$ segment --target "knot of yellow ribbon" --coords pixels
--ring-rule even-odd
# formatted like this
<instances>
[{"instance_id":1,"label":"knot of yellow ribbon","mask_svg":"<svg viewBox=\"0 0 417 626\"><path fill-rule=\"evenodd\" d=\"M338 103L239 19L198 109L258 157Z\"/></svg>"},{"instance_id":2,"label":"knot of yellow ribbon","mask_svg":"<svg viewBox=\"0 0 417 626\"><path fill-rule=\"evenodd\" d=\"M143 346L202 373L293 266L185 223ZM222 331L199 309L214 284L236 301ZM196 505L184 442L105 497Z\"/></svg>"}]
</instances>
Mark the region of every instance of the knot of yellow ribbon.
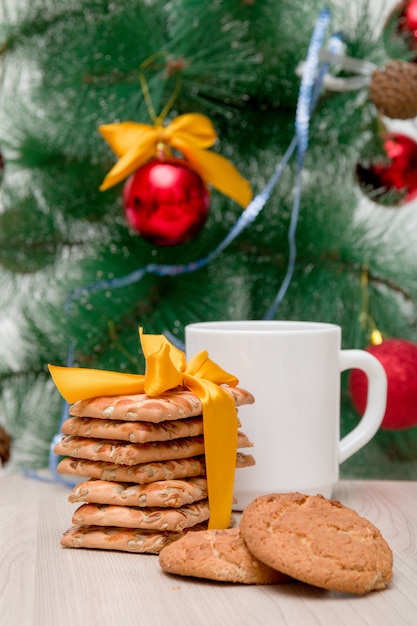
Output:
<instances>
[{"instance_id":1,"label":"knot of yellow ribbon","mask_svg":"<svg viewBox=\"0 0 417 626\"><path fill-rule=\"evenodd\" d=\"M234 401L221 385L236 386L239 380L210 360L206 351L200 352L187 363L183 352L174 346L162 335L145 335L139 328L139 335L146 362L145 375L131 374L83 368L72 368L48 365L54 383L66 401L70 403L95 397L144 393L152 397L156 397L165 392L179 387L185 387L194 393L202 402L205 452L210 513L209 528L225 528L229 527L233 498L234 473L236 464L237 432L238 421Z\"/></svg>"},{"instance_id":2,"label":"knot of yellow ribbon","mask_svg":"<svg viewBox=\"0 0 417 626\"><path fill-rule=\"evenodd\" d=\"M161 124L151 125L128 121L115 124L101 125L98 130L119 159L106 176L99 190L103 191L115 185L133 173L142 165L158 154L158 148L160 144L181 151L189 165L203 180L234 200L245 209L252 197L250 184L226 158L216 153L206 150L217 141L217 136L211 121L205 115L193 113L178 116L165 127Z\"/></svg>"}]
</instances>

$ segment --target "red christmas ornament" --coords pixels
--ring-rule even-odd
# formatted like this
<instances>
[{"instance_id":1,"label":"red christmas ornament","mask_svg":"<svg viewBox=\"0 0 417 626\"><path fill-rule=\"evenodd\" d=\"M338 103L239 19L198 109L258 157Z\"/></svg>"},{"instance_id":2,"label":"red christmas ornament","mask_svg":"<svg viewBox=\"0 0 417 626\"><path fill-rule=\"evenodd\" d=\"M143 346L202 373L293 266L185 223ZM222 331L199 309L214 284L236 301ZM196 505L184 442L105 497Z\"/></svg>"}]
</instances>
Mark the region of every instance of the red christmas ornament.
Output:
<instances>
[{"instance_id":1,"label":"red christmas ornament","mask_svg":"<svg viewBox=\"0 0 417 626\"><path fill-rule=\"evenodd\" d=\"M404 194L400 203L407 203L417 197L417 143L408 136L398 133L387 133L383 146L389 161L385 162L381 160L375 162L368 167L359 163L356 167L356 172L359 180L368 196L375 200L385 195L390 191L395 190Z\"/></svg>"},{"instance_id":2,"label":"red christmas ornament","mask_svg":"<svg viewBox=\"0 0 417 626\"><path fill-rule=\"evenodd\" d=\"M408 45L411 50L417 49L417 0L410 0L401 3L397 9L399 13L397 20L397 32L401 35Z\"/></svg>"},{"instance_id":3,"label":"red christmas ornament","mask_svg":"<svg viewBox=\"0 0 417 626\"><path fill-rule=\"evenodd\" d=\"M374 355L382 364L386 372L388 380L388 387L387 406L381 428L389 430L397 430L409 428L417 425L417 344L401 339L389 339L384 341L379 345L367 346L366 351ZM356 369L351 371L349 379L349 388L353 404L359 413L363 414L366 404L368 384L365 374L361 371Z\"/></svg>"},{"instance_id":4,"label":"red christmas ornament","mask_svg":"<svg viewBox=\"0 0 417 626\"><path fill-rule=\"evenodd\" d=\"M184 160L178 159L161 160L154 159L142 166L126 181L123 191L124 209L127 222L135 230L146 240L154 245L165 246L170 246L182 243L197 235L202 228L208 216L210 201L210 194L205 184L199 175L186 164Z\"/></svg>"}]
</instances>

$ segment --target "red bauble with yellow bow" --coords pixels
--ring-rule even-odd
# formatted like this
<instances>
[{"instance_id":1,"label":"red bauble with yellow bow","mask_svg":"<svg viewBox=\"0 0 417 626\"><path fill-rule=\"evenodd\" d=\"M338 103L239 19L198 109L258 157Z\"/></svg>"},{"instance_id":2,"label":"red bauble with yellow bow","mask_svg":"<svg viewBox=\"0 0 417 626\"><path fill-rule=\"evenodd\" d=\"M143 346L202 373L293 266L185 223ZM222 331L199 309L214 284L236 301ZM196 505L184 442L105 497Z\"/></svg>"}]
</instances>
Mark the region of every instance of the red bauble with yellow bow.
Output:
<instances>
[{"instance_id":1,"label":"red bauble with yellow bow","mask_svg":"<svg viewBox=\"0 0 417 626\"><path fill-rule=\"evenodd\" d=\"M155 245L173 245L181 243L197 235L205 223L209 209L209 193L207 185L212 186L233 199L244 208L249 204L252 196L250 185L229 161L222 156L207 149L215 143L217 136L211 121L202 114L186 114L178 117L165 127L159 122L153 125L130 122L100 126L99 130L119 159L105 178L100 189L105 190L128 178L123 191L125 213L128 223L147 240ZM172 150L182 154L183 158L174 158Z\"/></svg>"}]
</instances>

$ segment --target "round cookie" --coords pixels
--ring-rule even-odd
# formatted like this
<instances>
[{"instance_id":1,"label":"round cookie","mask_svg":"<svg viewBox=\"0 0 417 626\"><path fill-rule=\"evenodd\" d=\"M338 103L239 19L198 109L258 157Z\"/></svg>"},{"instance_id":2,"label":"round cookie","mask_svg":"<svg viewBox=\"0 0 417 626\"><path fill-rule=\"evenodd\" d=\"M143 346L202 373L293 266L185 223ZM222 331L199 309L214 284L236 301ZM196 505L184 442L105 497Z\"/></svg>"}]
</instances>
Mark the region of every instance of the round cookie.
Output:
<instances>
[{"instance_id":1,"label":"round cookie","mask_svg":"<svg viewBox=\"0 0 417 626\"><path fill-rule=\"evenodd\" d=\"M250 551L260 560L272 567L296 579L325 589L360 594L373 590L383 589L392 578L392 552L378 529L369 521L336 500L327 499L320 495L309 496L298 493L272 494L259 497L249 504L242 514L240 525L241 533Z\"/></svg>"},{"instance_id":2,"label":"round cookie","mask_svg":"<svg viewBox=\"0 0 417 626\"><path fill-rule=\"evenodd\" d=\"M274 584L288 582L289 577L269 567L254 557L247 548L238 528L220 530L214 529L198 531L191 531L176 541L163 548L159 555L159 562L162 569L168 573L214 580L218 581L251 584Z\"/></svg>"}]
</instances>

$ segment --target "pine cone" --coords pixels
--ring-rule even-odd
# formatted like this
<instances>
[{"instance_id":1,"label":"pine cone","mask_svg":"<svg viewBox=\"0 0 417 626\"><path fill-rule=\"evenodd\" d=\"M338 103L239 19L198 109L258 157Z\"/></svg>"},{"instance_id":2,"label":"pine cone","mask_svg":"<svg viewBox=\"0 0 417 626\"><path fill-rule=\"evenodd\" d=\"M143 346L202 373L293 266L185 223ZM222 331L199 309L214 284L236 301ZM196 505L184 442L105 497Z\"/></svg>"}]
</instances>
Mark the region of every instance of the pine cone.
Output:
<instances>
[{"instance_id":1,"label":"pine cone","mask_svg":"<svg viewBox=\"0 0 417 626\"><path fill-rule=\"evenodd\" d=\"M381 114L393 119L410 119L417 116L417 64L410 63L398 60L392 60L387 63L385 69L378 69L373 73L369 90L369 95L370 99L375 105Z\"/></svg>"},{"instance_id":2,"label":"pine cone","mask_svg":"<svg viewBox=\"0 0 417 626\"><path fill-rule=\"evenodd\" d=\"M4 428L0 424L0 467L5 464L6 464L10 457L11 437Z\"/></svg>"}]
</instances>

